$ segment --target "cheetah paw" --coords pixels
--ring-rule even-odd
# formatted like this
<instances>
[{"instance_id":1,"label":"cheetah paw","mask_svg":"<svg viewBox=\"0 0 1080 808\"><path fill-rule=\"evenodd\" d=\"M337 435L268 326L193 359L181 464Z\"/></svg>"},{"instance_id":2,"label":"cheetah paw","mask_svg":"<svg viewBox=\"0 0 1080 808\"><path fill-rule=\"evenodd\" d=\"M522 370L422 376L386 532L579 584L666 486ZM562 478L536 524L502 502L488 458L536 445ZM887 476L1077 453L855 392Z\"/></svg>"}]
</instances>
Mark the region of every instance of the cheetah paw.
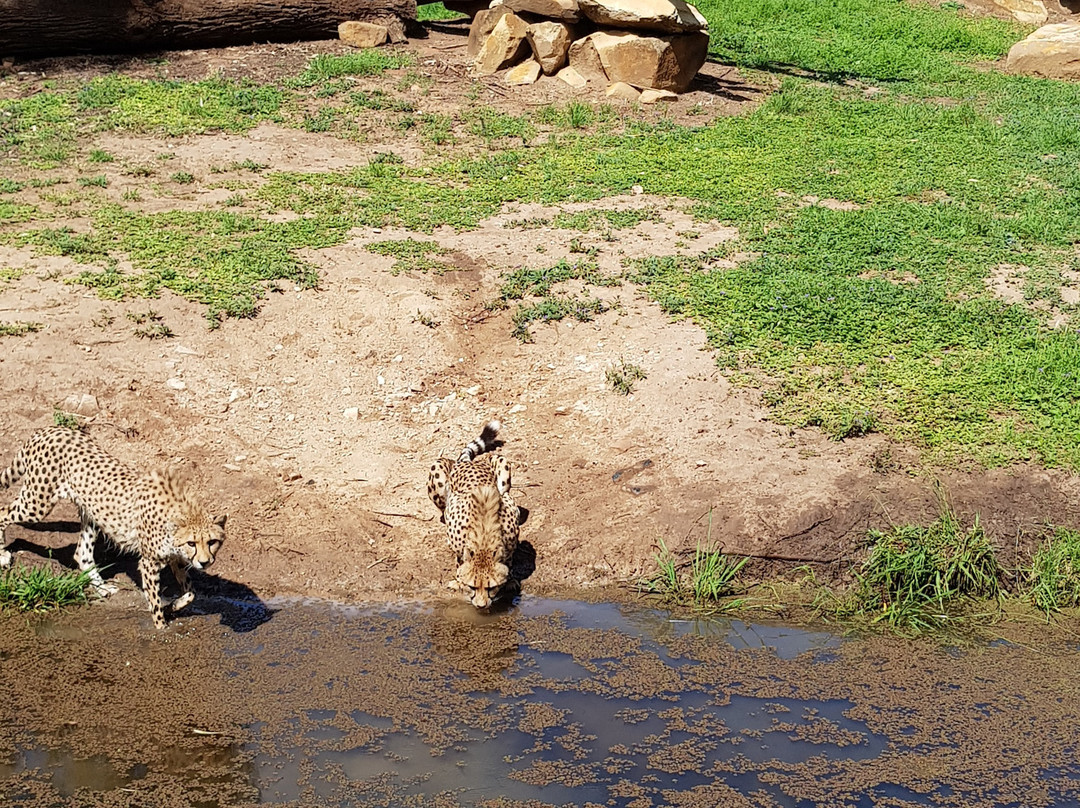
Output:
<instances>
[{"instance_id":1,"label":"cheetah paw","mask_svg":"<svg viewBox=\"0 0 1080 808\"><path fill-rule=\"evenodd\" d=\"M195 597L194 593L189 592L183 594L174 600L171 605L172 612L179 611L189 605L194 601Z\"/></svg>"},{"instance_id":2,"label":"cheetah paw","mask_svg":"<svg viewBox=\"0 0 1080 808\"><path fill-rule=\"evenodd\" d=\"M12 559L12 555L9 551L3 550L0 553L0 569L5 569L11 566Z\"/></svg>"},{"instance_id":3,"label":"cheetah paw","mask_svg":"<svg viewBox=\"0 0 1080 808\"><path fill-rule=\"evenodd\" d=\"M99 584L93 584L92 588L97 596L101 598L105 598L119 591L119 588L116 584L103 582Z\"/></svg>"}]
</instances>

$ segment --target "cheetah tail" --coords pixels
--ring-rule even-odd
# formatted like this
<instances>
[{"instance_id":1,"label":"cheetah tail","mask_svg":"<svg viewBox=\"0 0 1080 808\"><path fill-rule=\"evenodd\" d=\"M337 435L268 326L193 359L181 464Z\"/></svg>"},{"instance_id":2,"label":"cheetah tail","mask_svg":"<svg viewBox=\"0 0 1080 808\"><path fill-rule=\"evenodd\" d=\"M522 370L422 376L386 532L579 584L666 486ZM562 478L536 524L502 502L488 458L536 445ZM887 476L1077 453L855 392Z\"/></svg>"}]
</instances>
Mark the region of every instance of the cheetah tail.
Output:
<instances>
[{"instance_id":1,"label":"cheetah tail","mask_svg":"<svg viewBox=\"0 0 1080 808\"><path fill-rule=\"evenodd\" d=\"M26 463L23 451L20 449L9 467L0 472L0 488L7 488L20 479L26 473Z\"/></svg>"},{"instance_id":2,"label":"cheetah tail","mask_svg":"<svg viewBox=\"0 0 1080 808\"><path fill-rule=\"evenodd\" d=\"M480 436L465 446L458 459L458 462L466 462L494 448L494 443L498 433L501 428L501 423L497 420L492 420L485 425Z\"/></svg>"}]
</instances>

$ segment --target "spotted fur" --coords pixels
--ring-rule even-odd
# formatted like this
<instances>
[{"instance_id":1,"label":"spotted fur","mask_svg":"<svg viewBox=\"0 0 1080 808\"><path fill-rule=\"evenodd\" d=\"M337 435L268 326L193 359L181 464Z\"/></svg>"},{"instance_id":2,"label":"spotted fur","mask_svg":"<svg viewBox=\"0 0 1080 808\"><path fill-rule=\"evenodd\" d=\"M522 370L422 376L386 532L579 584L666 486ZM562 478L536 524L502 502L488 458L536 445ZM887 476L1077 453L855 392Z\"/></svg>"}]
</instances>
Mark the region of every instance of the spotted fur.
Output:
<instances>
[{"instance_id":1,"label":"spotted fur","mask_svg":"<svg viewBox=\"0 0 1080 808\"><path fill-rule=\"evenodd\" d=\"M519 540L518 509L511 495L511 467L506 458L489 453L501 426L497 420L486 424L480 437L467 445L456 461L442 457L434 463L429 473L428 494L443 516L447 531L447 542L457 561L456 577L447 586L468 593L472 603L479 608L487 607L497 596L518 586L510 571L510 562Z\"/></svg>"},{"instance_id":2,"label":"spotted fur","mask_svg":"<svg viewBox=\"0 0 1080 808\"><path fill-rule=\"evenodd\" d=\"M105 583L94 566L93 547L98 534L108 537L120 550L137 554L142 585L156 628L165 628L160 589L160 571L168 564L184 592L171 606L177 611L194 601L194 593L188 578L188 567L202 569L211 565L224 539L225 516L212 517L194 498L184 479L171 470L141 474L129 468L100 448L89 436L72 429L51 426L34 434L18 452L11 465L0 474L0 487L7 488L20 479L24 481L16 499L6 511L0 510L0 566L9 566L12 554L3 549L2 531L11 523L36 523L46 518L60 497L73 501L80 514L81 532L74 557L80 569L87 573L95 590L103 596L116 591L115 585Z\"/></svg>"}]
</instances>

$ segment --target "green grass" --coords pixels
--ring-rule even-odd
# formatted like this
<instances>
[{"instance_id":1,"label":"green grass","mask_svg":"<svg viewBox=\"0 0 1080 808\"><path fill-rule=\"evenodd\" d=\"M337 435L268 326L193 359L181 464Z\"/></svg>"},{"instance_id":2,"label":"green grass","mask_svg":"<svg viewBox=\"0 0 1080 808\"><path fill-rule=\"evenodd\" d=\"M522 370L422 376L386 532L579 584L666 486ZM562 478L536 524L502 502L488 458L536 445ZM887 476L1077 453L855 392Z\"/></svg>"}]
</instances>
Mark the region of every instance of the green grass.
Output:
<instances>
[{"instance_id":1,"label":"green grass","mask_svg":"<svg viewBox=\"0 0 1080 808\"><path fill-rule=\"evenodd\" d=\"M1030 567L1027 571L1027 596L1035 606L1048 614L1061 609L1080 606L1080 532L1059 528L1035 553Z\"/></svg>"},{"instance_id":2,"label":"green grass","mask_svg":"<svg viewBox=\"0 0 1080 808\"><path fill-rule=\"evenodd\" d=\"M213 78L192 82L161 80L138 80L118 75L111 75L94 79L77 93L77 103L80 109L90 114L102 128L178 136L212 131L243 132L264 121L277 119L284 95L278 88L241 81Z\"/></svg>"},{"instance_id":3,"label":"green grass","mask_svg":"<svg viewBox=\"0 0 1080 808\"><path fill-rule=\"evenodd\" d=\"M313 58L302 73L289 82L290 86L303 88L310 87L344 76L375 76L387 71L410 66L415 63L415 56L405 51L372 48L341 55L321 54Z\"/></svg>"},{"instance_id":4,"label":"green grass","mask_svg":"<svg viewBox=\"0 0 1080 808\"><path fill-rule=\"evenodd\" d=\"M31 322L0 322L0 337L15 336L24 336L30 333L36 333L44 328L43 323Z\"/></svg>"},{"instance_id":5,"label":"green grass","mask_svg":"<svg viewBox=\"0 0 1080 808\"><path fill-rule=\"evenodd\" d=\"M87 602L87 592L90 582L88 573L73 570L56 573L43 566L34 568L14 567L0 572L0 608L11 608L26 612L41 613L71 605L78 605Z\"/></svg>"},{"instance_id":6,"label":"green grass","mask_svg":"<svg viewBox=\"0 0 1080 808\"><path fill-rule=\"evenodd\" d=\"M53 416L54 425L57 426L79 431L84 428L77 415L71 413L67 413L59 409L54 409Z\"/></svg>"},{"instance_id":7,"label":"green grass","mask_svg":"<svg viewBox=\"0 0 1080 808\"><path fill-rule=\"evenodd\" d=\"M857 585L840 604L840 614L868 619L871 624L882 623L901 633L913 635L958 625L966 618L972 605L1002 595L1001 571L994 551L977 520L971 528L963 528L952 511L943 504L938 520L928 526L897 526L887 532L871 531L870 538L873 543L869 556L857 573Z\"/></svg>"},{"instance_id":8,"label":"green grass","mask_svg":"<svg viewBox=\"0 0 1080 808\"><path fill-rule=\"evenodd\" d=\"M466 15L447 9L442 2L435 2L433 3L426 3L418 6L417 12L419 22L434 21L442 21L462 18Z\"/></svg>"},{"instance_id":9,"label":"green grass","mask_svg":"<svg viewBox=\"0 0 1080 808\"><path fill-rule=\"evenodd\" d=\"M450 268L445 262L435 257L450 252L433 241L419 241L412 239L388 240L369 244L366 249L375 254L397 258L391 269L392 274L396 275L402 272L420 271L425 272L432 271L439 275L444 273Z\"/></svg>"}]
</instances>

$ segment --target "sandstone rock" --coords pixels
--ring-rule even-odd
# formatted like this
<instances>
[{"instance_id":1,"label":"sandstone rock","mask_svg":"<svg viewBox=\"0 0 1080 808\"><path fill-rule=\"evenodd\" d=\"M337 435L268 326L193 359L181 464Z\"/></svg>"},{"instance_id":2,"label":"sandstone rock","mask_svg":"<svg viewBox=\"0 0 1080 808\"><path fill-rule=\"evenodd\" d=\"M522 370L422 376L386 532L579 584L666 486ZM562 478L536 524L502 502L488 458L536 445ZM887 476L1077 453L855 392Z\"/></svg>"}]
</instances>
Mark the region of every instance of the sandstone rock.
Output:
<instances>
[{"instance_id":1,"label":"sandstone rock","mask_svg":"<svg viewBox=\"0 0 1080 808\"><path fill-rule=\"evenodd\" d=\"M505 75L504 80L507 85L513 86L534 84L538 80L541 73L541 65L534 59L528 59L511 68Z\"/></svg>"},{"instance_id":2,"label":"sandstone rock","mask_svg":"<svg viewBox=\"0 0 1080 808\"><path fill-rule=\"evenodd\" d=\"M593 42L594 34L571 43L568 54L569 64L585 81L594 81L607 84L608 78Z\"/></svg>"},{"instance_id":3,"label":"sandstone rock","mask_svg":"<svg viewBox=\"0 0 1080 808\"><path fill-rule=\"evenodd\" d=\"M501 69L517 62L528 48L526 37L528 26L520 17L508 12L501 17L485 40L474 62L473 69L476 76L491 75Z\"/></svg>"},{"instance_id":4,"label":"sandstone rock","mask_svg":"<svg viewBox=\"0 0 1080 808\"><path fill-rule=\"evenodd\" d=\"M1042 0L994 0L995 4L1011 13L1014 18L1023 23L1040 25L1046 22L1048 15L1046 7Z\"/></svg>"},{"instance_id":5,"label":"sandstone rock","mask_svg":"<svg viewBox=\"0 0 1080 808\"><path fill-rule=\"evenodd\" d=\"M527 39L535 57L546 75L553 75L567 63L572 37L572 29L568 24L552 21L543 21L529 25Z\"/></svg>"},{"instance_id":6,"label":"sandstone rock","mask_svg":"<svg viewBox=\"0 0 1080 808\"><path fill-rule=\"evenodd\" d=\"M707 53L709 39L706 33L696 33L665 37L648 37L625 31L591 33L586 39L591 41L607 77L613 82L621 81L637 87L684 92L697 72L704 63Z\"/></svg>"},{"instance_id":7,"label":"sandstone rock","mask_svg":"<svg viewBox=\"0 0 1080 808\"><path fill-rule=\"evenodd\" d=\"M65 412L70 413L74 413L85 416L91 416L98 412L99 408L98 402L95 396L86 393L82 394L74 394L67 397L63 402L61 408Z\"/></svg>"},{"instance_id":8,"label":"sandstone rock","mask_svg":"<svg viewBox=\"0 0 1080 808\"><path fill-rule=\"evenodd\" d=\"M606 89L605 94L609 97L616 98L632 102L637 101L642 94L639 90L624 82L615 82Z\"/></svg>"},{"instance_id":9,"label":"sandstone rock","mask_svg":"<svg viewBox=\"0 0 1080 808\"><path fill-rule=\"evenodd\" d=\"M587 84L587 80L572 66L568 66L559 71L556 75L556 77L572 87L578 89L584 88Z\"/></svg>"},{"instance_id":10,"label":"sandstone rock","mask_svg":"<svg viewBox=\"0 0 1080 808\"><path fill-rule=\"evenodd\" d=\"M623 28L645 29L669 33L678 33L702 31L708 29L708 23L696 8L683 0L579 0L581 14L598 24Z\"/></svg>"},{"instance_id":11,"label":"sandstone rock","mask_svg":"<svg viewBox=\"0 0 1080 808\"><path fill-rule=\"evenodd\" d=\"M1006 64L1008 71L1052 78L1080 78L1080 23L1073 22L1048 25L1044 26L1013 46L1008 55Z\"/></svg>"},{"instance_id":12,"label":"sandstone rock","mask_svg":"<svg viewBox=\"0 0 1080 808\"><path fill-rule=\"evenodd\" d=\"M466 54L473 59L478 55L486 39L502 16L509 12L503 4L477 12L470 26Z\"/></svg>"},{"instance_id":13,"label":"sandstone rock","mask_svg":"<svg viewBox=\"0 0 1080 808\"><path fill-rule=\"evenodd\" d=\"M575 22L580 19L580 13L578 0L503 0L505 6L515 12L522 12L560 21Z\"/></svg>"},{"instance_id":14,"label":"sandstone rock","mask_svg":"<svg viewBox=\"0 0 1080 808\"><path fill-rule=\"evenodd\" d=\"M338 29L339 39L349 45L361 48L375 47L386 43L390 37L389 31L385 26L361 21L347 21L339 24Z\"/></svg>"},{"instance_id":15,"label":"sandstone rock","mask_svg":"<svg viewBox=\"0 0 1080 808\"><path fill-rule=\"evenodd\" d=\"M649 88L642 91L640 95L640 101L644 104L652 104L661 101L671 101L679 99L676 93L666 90Z\"/></svg>"}]
</instances>

